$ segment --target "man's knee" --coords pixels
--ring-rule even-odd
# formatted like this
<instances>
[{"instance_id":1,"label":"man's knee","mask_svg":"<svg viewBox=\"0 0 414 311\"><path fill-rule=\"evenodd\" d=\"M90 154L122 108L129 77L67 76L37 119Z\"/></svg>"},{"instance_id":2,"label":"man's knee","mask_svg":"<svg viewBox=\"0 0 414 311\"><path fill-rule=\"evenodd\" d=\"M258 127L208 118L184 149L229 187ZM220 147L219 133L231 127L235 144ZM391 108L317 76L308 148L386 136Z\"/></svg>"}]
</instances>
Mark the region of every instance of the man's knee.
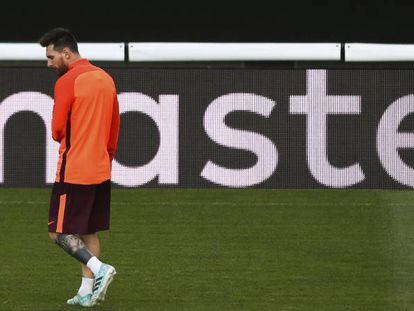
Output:
<instances>
[{"instance_id":1,"label":"man's knee","mask_svg":"<svg viewBox=\"0 0 414 311\"><path fill-rule=\"evenodd\" d=\"M50 232L49 231L49 236L53 242L54 241L56 244L57 240L59 234L58 233Z\"/></svg>"}]
</instances>

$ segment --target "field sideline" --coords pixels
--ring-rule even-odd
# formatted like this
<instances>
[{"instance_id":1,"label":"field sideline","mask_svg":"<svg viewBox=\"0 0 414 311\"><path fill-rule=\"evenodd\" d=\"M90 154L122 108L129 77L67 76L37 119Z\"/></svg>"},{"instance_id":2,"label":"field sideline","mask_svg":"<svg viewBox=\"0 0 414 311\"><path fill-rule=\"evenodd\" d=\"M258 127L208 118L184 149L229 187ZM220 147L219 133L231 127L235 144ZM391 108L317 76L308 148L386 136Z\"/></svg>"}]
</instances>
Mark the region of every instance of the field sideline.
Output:
<instances>
[{"instance_id":1,"label":"field sideline","mask_svg":"<svg viewBox=\"0 0 414 311\"><path fill-rule=\"evenodd\" d=\"M113 197L111 232L101 233L103 260L116 266L118 273L108 292L106 301L94 310L380 310L414 310L414 191L348 190L169 189L114 189ZM22 189L0 188L0 310L28 310L32 311L61 310L80 310L65 305L66 300L75 294L80 282L80 269L76 261L51 242L47 235L47 218L50 189Z\"/></svg>"}]
</instances>

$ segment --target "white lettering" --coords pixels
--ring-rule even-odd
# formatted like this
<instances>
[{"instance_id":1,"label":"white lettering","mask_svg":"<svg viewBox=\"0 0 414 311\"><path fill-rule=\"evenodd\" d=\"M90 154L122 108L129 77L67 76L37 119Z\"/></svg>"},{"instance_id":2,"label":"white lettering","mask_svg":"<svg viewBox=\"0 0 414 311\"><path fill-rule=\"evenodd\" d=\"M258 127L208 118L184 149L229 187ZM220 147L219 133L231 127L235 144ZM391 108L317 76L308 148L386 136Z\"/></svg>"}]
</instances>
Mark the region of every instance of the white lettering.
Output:
<instances>
[{"instance_id":1,"label":"white lettering","mask_svg":"<svg viewBox=\"0 0 414 311\"><path fill-rule=\"evenodd\" d=\"M245 169L231 169L220 166L210 161L208 161L201 173L202 177L214 183L230 187L242 187L251 186L262 182L270 177L276 169L278 161L278 152L273 142L266 137L259 134L237 129L232 129L226 126L224 120L227 114L233 111L246 111L258 114L268 118L275 105L273 101L265 97L253 94L241 93L235 93L222 96L214 100L208 107L204 116L204 128L209 137L218 144L232 148L246 150L253 152L258 158L257 163L252 167Z\"/></svg>"},{"instance_id":2,"label":"white lettering","mask_svg":"<svg viewBox=\"0 0 414 311\"><path fill-rule=\"evenodd\" d=\"M59 145L52 140L51 127L53 100L50 96L37 92L21 92L11 95L3 100L0 106L0 183L4 183L4 128L9 118L15 114L24 111L33 112L40 116L43 121L46 128L46 183L54 183L56 172L56 165L58 157L58 151Z\"/></svg>"},{"instance_id":3,"label":"white lettering","mask_svg":"<svg viewBox=\"0 0 414 311\"><path fill-rule=\"evenodd\" d=\"M414 169L402 161L398 152L398 148L414 148L414 133L399 133L398 128L401 122L405 117L414 112L414 95L407 95L396 100L387 108L379 123L377 133L377 149L380 161L388 174L390 176L395 180L405 185L413 187L414 185Z\"/></svg>"},{"instance_id":4,"label":"white lettering","mask_svg":"<svg viewBox=\"0 0 414 311\"><path fill-rule=\"evenodd\" d=\"M327 157L327 128L327 116L330 114L360 114L360 96L327 95L326 84L326 70L307 70L307 95L303 96L290 96L290 112L293 114L303 114L307 115L307 160L310 171L316 180L325 185L339 188L353 185L362 181L365 177L359 164L343 168L338 168L331 165Z\"/></svg>"},{"instance_id":5,"label":"white lettering","mask_svg":"<svg viewBox=\"0 0 414 311\"><path fill-rule=\"evenodd\" d=\"M159 103L150 97L141 93L121 93L118 97L120 105L120 114L132 111L141 112L150 117L156 124L160 134L160 145L157 153L153 159L148 163L142 166L134 167L129 167L122 165L114 159L112 166L112 181L120 185L131 187L142 185L152 180L158 176L160 184L178 184L179 178L178 158L179 146L178 142L179 120L179 102L178 95L159 95Z\"/></svg>"}]
</instances>

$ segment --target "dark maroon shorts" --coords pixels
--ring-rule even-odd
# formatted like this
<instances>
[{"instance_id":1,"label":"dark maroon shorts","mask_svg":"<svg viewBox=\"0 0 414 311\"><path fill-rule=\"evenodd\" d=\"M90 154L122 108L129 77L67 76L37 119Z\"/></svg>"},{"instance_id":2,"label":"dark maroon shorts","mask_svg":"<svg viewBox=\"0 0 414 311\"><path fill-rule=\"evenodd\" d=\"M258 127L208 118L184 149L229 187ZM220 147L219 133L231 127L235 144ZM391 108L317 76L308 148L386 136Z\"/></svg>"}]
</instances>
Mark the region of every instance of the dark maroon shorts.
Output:
<instances>
[{"instance_id":1,"label":"dark maroon shorts","mask_svg":"<svg viewBox=\"0 0 414 311\"><path fill-rule=\"evenodd\" d=\"M53 232L69 234L89 234L109 229L110 215L111 181L108 180L100 184L92 185L84 185L64 183L55 183L52 190L49 214L48 228L49 232Z\"/></svg>"}]
</instances>

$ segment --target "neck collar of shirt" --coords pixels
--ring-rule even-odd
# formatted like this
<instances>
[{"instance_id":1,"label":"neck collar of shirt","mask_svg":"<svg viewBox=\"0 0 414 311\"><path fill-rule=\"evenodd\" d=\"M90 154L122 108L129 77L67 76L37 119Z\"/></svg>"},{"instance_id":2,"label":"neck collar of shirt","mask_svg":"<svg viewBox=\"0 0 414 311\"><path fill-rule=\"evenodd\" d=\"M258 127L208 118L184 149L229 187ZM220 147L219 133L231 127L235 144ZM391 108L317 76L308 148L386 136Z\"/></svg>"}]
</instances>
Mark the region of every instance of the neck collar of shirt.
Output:
<instances>
[{"instance_id":1,"label":"neck collar of shirt","mask_svg":"<svg viewBox=\"0 0 414 311\"><path fill-rule=\"evenodd\" d=\"M78 60L77 60L71 64L69 65L68 70L68 71L79 65L82 65L89 64L89 61L87 59L83 58L82 58Z\"/></svg>"}]
</instances>

